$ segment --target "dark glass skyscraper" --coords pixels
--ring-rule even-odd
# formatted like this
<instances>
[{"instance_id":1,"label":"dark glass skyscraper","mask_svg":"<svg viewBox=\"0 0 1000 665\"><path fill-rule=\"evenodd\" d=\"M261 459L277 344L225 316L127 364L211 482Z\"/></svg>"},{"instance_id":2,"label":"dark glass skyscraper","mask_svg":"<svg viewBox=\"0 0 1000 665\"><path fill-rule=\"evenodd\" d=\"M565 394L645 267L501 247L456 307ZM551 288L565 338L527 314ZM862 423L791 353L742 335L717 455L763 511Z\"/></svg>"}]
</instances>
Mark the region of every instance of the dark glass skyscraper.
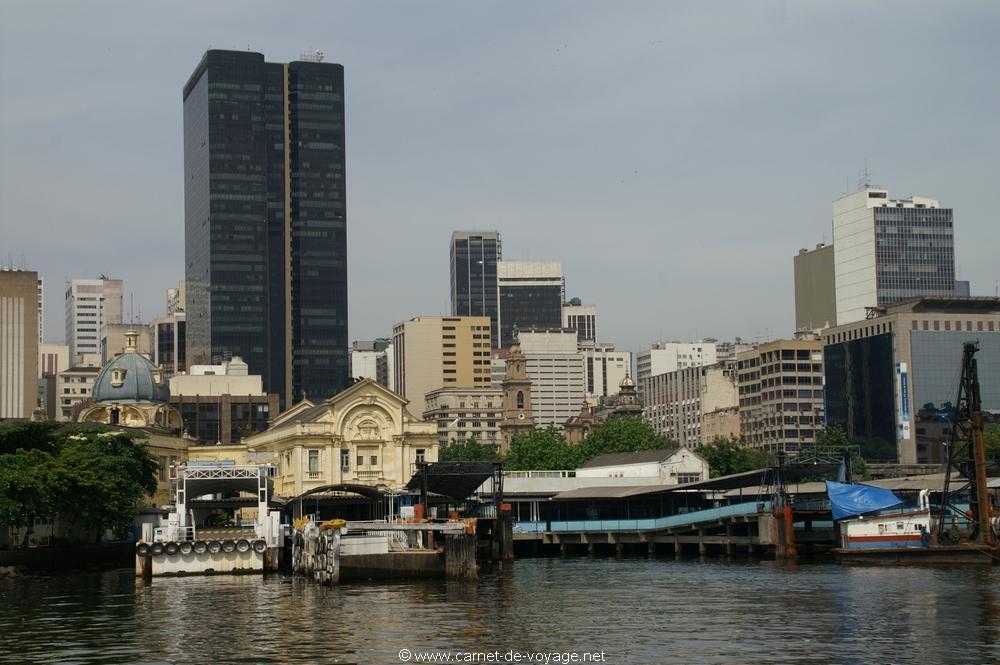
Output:
<instances>
[{"instance_id":1,"label":"dark glass skyscraper","mask_svg":"<svg viewBox=\"0 0 1000 665\"><path fill-rule=\"evenodd\" d=\"M217 362L240 355L252 372L262 374L266 391L279 394L285 407L304 398L323 399L345 387L348 374L344 81L343 66L316 60L281 64L265 62L262 53L209 50L184 87L185 222L187 349L188 365Z\"/></svg>"},{"instance_id":2,"label":"dark glass skyscraper","mask_svg":"<svg viewBox=\"0 0 1000 665\"><path fill-rule=\"evenodd\" d=\"M562 308L565 292L565 283L561 262L500 261L498 265L497 287L498 295L498 313L501 348L507 348L514 342L516 330L560 328L562 323Z\"/></svg>"},{"instance_id":3,"label":"dark glass skyscraper","mask_svg":"<svg viewBox=\"0 0 1000 665\"><path fill-rule=\"evenodd\" d=\"M489 316L491 320L491 346L497 349L498 341L497 264L501 257L501 247L500 234L495 231L455 231L452 235L450 247L451 301L451 316Z\"/></svg>"}]
</instances>

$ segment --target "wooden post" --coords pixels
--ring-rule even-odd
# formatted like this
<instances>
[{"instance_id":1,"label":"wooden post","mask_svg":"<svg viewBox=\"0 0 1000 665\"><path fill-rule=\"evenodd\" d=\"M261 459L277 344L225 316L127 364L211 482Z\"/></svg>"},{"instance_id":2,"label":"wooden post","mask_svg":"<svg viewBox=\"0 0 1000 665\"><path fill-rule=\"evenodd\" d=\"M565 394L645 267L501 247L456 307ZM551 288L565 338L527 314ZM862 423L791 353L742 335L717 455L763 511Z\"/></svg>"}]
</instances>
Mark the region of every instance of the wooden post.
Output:
<instances>
[{"instance_id":1,"label":"wooden post","mask_svg":"<svg viewBox=\"0 0 1000 665\"><path fill-rule=\"evenodd\" d=\"M622 558L623 554L623 544L621 543L616 543L615 548L616 559L617 558Z\"/></svg>"},{"instance_id":2,"label":"wooden post","mask_svg":"<svg viewBox=\"0 0 1000 665\"><path fill-rule=\"evenodd\" d=\"M560 553L560 557L565 557L567 553L567 547L565 543L560 543L559 548Z\"/></svg>"},{"instance_id":3,"label":"wooden post","mask_svg":"<svg viewBox=\"0 0 1000 665\"><path fill-rule=\"evenodd\" d=\"M726 532L725 553L727 558L731 558L733 555L733 548L731 540L733 533L733 529L732 524L727 524L726 528Z\"/></svg>"},{"instance_id":4,"label":"wooden post","mask_svg":"<svg viewBox=\"0 0 1000 665\"><path fill-rule=\"evenodd\" d=\"M674 556L676 560L681 559L682 553L681 544L678 537L676 535L674 538Z\"/></svg>"},{"instance_id":5,"label":"wooden post","mask_svg":"<svg viewBox=\"0 0 1000 665\"><path fill-rule=\"evenodd\" d=\"M704 529L698 529L698 533L699 541L698 540L699 556L701 558L705 558L707 554L707 549L706 545L704 541Z\"/></svg>"},{"instance_id":6,"label":"wooden post","mask_svg":"<svg viewBox=\"0 0 1000 665\"><path fill-rule=\"evenodd\" d=\"M656 543L653 541L649 541L647 545L647 554L649 558L654 558L656 554Z\"/></svg>"},{"instance_id":7,"label":"wooden post","mask_svg":"<svg viewBox=\"0 0 1000 665\"><path fill-rule=\"evenodd\" d=\"M513 523L512 512L509 504L502 504L501 517L499 521L499 525L501 532L500 536L501 559L504 561L513 561L514 557L513 538Z\"/></svg>"},{"instance_id":8,"label":"wooden post","mask_svg":"<svg viewBox=\"0 0 1000 665\"><path fill-rule=\"evenodd\" d=\"M587 554L589 558L593 558L595 554L595 544L593 543L588 543L587 546Z\"/></svg>"},{"instance_id":9,"label":"wooden post","mask_svg":"<svg viewBox=\"0 0 1000 665\"><path fill-rule=\"evenodd\" d=\"M478 576L478 568L476 562L476 539L474 534L446 534L445 539L445 561L446 575L447 579L475 580Z\"/></svg>"}]
</instances>

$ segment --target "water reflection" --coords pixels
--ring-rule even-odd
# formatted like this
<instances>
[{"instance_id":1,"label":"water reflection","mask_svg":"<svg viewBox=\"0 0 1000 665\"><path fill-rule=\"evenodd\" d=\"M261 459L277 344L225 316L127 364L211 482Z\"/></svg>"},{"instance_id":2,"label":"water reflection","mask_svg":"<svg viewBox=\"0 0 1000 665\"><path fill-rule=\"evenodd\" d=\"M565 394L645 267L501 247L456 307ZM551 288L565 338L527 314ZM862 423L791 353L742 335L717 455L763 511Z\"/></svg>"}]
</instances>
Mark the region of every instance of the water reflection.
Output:
<instances>
[{"instance_id":1,"label":"water reflection","mask_svg":"<svg viewBox=\"0 0 1000 665\"><path fill-rule=\"evenodd\" d=\"M919 662L980 663L1000 660L1000 572L987 567L935 568L841 567L830 564L722 563L668 559L525 559L487 572L478 584L427 581L357 584L332 589L287 576L158 579L145 585L128 572L0 580L0 660L7 662L261 662L398 663L397 650L606 651L611 663L824 662Z\"/></svg>"}]
</instances>

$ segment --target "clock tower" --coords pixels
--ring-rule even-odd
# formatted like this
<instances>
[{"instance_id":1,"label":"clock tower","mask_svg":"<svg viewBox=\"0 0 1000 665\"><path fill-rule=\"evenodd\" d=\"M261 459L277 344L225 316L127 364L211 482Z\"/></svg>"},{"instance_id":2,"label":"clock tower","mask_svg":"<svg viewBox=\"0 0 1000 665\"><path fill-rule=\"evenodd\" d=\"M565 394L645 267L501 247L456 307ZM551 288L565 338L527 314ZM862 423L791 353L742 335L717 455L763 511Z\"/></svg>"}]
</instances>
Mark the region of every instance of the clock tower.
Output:
<instances>
[{"instance_id":1,"label":"clock tower","mask_svg":"<svg viewBox=\"0 0 1000 665\"><path fill-rule=\"evenodd\" d=\"M534 423L531 400L531 382L527 375L525 357L516 339L509 351L506 360L505 376L502 382L503 404L503 415L500 427L501 431L501 452L506 453L514 436L527 433L534 428Z\"/></svg>"}]
</instances>

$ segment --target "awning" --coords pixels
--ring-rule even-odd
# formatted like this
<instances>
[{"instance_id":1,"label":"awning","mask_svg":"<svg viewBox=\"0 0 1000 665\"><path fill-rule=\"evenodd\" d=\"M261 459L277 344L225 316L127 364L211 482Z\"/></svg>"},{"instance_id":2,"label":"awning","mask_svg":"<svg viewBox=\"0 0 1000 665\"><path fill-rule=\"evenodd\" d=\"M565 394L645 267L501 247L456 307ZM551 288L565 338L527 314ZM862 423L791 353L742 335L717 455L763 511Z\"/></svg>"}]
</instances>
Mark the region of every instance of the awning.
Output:
<instances>
[{"instance_id":1,"label":"awning","mask_svg":"<svg viewBox=\"0 0 1000 665\"><path fill-rule=\"evenodd\" d=\"M466 461L435 462L419 469L408 482L407 489L414 491L420 491L426 475L426 487L428 492L445 496L457 500L464 500L474 493L486 480L493 477L496 463L492 462Z\"/></svg>"}]
</instances>

